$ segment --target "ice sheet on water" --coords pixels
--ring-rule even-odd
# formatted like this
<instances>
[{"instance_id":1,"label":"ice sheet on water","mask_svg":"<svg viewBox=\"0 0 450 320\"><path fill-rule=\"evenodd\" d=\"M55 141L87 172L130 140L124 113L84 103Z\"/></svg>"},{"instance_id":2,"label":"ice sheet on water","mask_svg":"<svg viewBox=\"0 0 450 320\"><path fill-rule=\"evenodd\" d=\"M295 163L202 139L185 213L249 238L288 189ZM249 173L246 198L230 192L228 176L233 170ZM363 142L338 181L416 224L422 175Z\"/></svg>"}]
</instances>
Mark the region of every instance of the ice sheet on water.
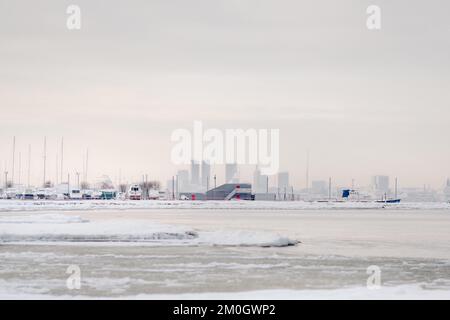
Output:
<instances>
[{"instance_id":1,"label":"ice sheet on water","mask_svg":"<svg viewBox=\"0 0 450 320\"><path fill-rule=\"evenodd\" d=\"M213 292L191 293L169 294L148 294L124 295L117 298L80 295L54 295L46 293L45 290L32 290L28 287L8 284L7 282L0 280L0 299L25 299L29 300L38 299L131 299L140 300L140 299L151 300L260 300L351 300L446 300L450 299L450 291L438 289L426 289L423 284L409 284L394 286L383 286L378 289L370 289L366 287L352 287L336 289L310 289L306 290L276 289L251 291L231 292ZM128 279L123 279L121 283L128 281Z\"/></svg>"},{"instance_id":2,"label":"ice sheet on water","mask_svg":"<svg viewBox=\"0 0 450 320\"><path fill-rule=\"evenodd\" d=\"M200 244L209 244L229 246L250 246L273 247L281 247L299 244L299 241L295 240L276 234L264 232L251 232L238 230L236 231L224 231L204 232L200 232L200 237L196 240Z\"/></svg>"},{"instance_id":3,"label":"ice sheet on water","mask_svg":"<svg viewBox=\"0 0 450 320\"><path fill-rule=\"evenodd\" d=\"M8 215L0 216L0 224L9 223L17 224L24 223L28 224L39 223L57 224L70 223L79 223L86 222L90 221L79 216L71 216L60 214L24 214L22 215Z\"/></svg>"},{"instance_id":4,"label":"ice sheet on water","mask_svg":"<svg viewBox=\"0 0 450 320\"><path fill-rule=\"evenodd\" d=\"M193 239L197 237L196 232L179 227L144 221L126 221L120 220L100 222L94 222L74 223L71 221L64 223L56 223L46 220L42 222L28 223L11 223L11 217L10 220L0 221L0 241L3 242L102 242L142 242L160 240L174 240ZM61 221L58 217L55 221Z\"/></svg>"},{"instance_id":5,"label":"ice sheet on water","mask_svg":"<svg viewBox=\"0 0 450 320\"><path fill-rule=\"evenodd\" d=\"M186 227L163 224L147 220L127 220L89 221L80 217L76 217L59 214L38 214L34 215L9 215L0 217L0 243L105 243L136 243L176 245L212 245L235 246L283 246L294 245L298 242L289 238L266 232L232 231L200 232Z\"/></svg>"}]
</instances>

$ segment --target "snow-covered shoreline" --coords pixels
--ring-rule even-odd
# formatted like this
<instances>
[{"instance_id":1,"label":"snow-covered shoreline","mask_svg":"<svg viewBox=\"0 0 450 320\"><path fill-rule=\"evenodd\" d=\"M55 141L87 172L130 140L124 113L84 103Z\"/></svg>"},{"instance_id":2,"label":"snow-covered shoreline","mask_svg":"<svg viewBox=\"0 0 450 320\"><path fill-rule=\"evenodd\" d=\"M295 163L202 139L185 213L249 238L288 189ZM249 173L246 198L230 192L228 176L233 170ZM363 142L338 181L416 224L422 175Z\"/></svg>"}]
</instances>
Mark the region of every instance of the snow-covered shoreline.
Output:
<instances>
[{"instance_id":1,"label":"snow-covered shoreline","mask_svg":"<svg viewBox=\"0 0 450 320\"><path fill-rule=\"evenodd\" d=\"M63 201L55 201L45 200L35 201L13 200L0 200L0 212L25 211L62 211L104 210L157 209L205 209L212 210L216 209L237 210L273 210L277 209L282 210L326 210L353 209L357 210L368 209L383 209L387 208L391 209L406 210L434 209L439 210L446 209L450 210L450 203L440 202L428 202L389 204L373 202L318 202L296 201L162 201L158 200L138 201L107 200Z\"/></svg>"}]
</instances>

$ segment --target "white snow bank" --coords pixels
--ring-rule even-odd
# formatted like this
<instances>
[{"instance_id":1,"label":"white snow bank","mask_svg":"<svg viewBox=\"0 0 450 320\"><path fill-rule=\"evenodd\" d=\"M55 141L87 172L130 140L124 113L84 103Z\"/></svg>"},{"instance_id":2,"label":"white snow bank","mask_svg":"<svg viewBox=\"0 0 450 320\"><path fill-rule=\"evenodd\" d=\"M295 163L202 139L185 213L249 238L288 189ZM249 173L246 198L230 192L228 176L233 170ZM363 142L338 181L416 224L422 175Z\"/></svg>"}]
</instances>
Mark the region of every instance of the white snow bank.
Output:
<instances>
[{"instance_id":1,"label":"white snow bank","mask_svg":"<svg viewBox=\"0 0 450 320\"><path fill-rule=\"evenodd\" d=\"M385 299L414 300L439 299L445 300L450 299L450 291L439 289L424 289L421 284L406 284L408 285L390 286L383 286L379 289L369 289L366 287L356 287L337 289L319 289L297 290L281 289L238 292L212 293L163 294L145 295L144 294L130 297L122 297L126 299L142 299L165 300L169 299L178 300L381 300Z\"/></svg>"},{"instance_id":2,"label":"white snow bank","mask_svg":"<svg viewBox=\"0 0 450 320\"><path fill-rule=\"evenodd\" d=\"M385 208L394 209L450 209L450 203L431 203L410 203L388 204L373 202L318 202L296 201L163 201L151 200L135 201L107 200L63 201L46 201L0 200L0 212L19 211L80 210L88 210L111 209L119 210L134 209L223 209L270 210L293 210L336 209L381 209Z\"/></svg>"},{"instance_id":3,"label":"white snow bank","mask_svg":"<svg viewBox=\"0 0 450 320\"><path fill-rule=\"evenodd\" d=\"M296 245L298 241L274 234L262 232L234 231L198 232L186 227L162 224L146 220L115 220L90 222L79 217L72 217L61 214L41 214L20 216L22 215L14 215L0 216L0 244L5 243L54 243L58 244L77 243L148 243L167 245L212 245L235 246L260 246L264 247Z\"/></svg>"},{"instance_id":4,"label":"white snow bank","mask_svg":"<svg viewBox=\"0 0 450 320\"><path fill-rule=\"evenodd\" d=\"M263 232L250 232L237 230L239 231L226 231L204 232L199 232L199 239L196 241L200 244L209 244L231 246L250 246L273 247L281 247L299 244L299 241L294 240L275 234Z\"/></svg>"},{"instance_id":5,"label":"white snow bank","mask_svg":"<svg viewBox=\"0 0 450 320\"><path fill-rule=\"evenodd\" d=\"M365 287L355 287L336 289L315 289L301 290L279 289L251 291L231 292L195 293L167 294L141 294L129 296L122 296L118 298L104 297L97 297L81 295L50 295L39 293L12 292L11 290L2 290L0 287L0 299L26 299L30 300L37 299L130 299L139 300L143 299L148 300L383 300L381 299L390 300L396 299L401 300L446 300L450 299L450 291L439 289L424 289L422 284L407 284L395 286L383 286L379 289L369 289Z\"/></svg>"},{"instance_id":6,"label":"white snow bank","mask_svg":"<svg viewBox=\"0 0 450 320\"><path fill-rule=\"evenodd\" d=\"M0 224L7 223L12 223L16 224L23 223L45 223L54 224L71 223L75 223L88 222L89 220L82 218L78 216L71 216L59 214L26 214L22 215L8 215L0 216Z\"/></svg>"}]
</instances>

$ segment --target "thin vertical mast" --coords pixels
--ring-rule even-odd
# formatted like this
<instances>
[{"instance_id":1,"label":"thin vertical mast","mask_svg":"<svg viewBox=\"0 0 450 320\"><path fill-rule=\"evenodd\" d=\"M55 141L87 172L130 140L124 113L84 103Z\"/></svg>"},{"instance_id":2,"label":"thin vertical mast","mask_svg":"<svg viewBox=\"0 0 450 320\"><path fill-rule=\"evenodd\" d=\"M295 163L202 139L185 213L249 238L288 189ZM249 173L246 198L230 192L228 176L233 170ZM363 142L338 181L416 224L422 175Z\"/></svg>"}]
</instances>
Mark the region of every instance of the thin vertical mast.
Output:
<instances>
[{"instance_id":1,"label":"thin vertical mast","mask_svg":"<svg viewBox=\"0 0 450 320\"><path fill-rule=\"evenodd\" d=\"M85 175L86 169L85 156L83 152L82 160L83 166L82 174L82 178L85 182Z\"/></svg>"},{"instance_id":2,"label":"thin vertical mast","mask_svg":"<svg viewBox=\"0 0 450 320\"><path fill-rule=\"evenodd\" d=\"M46 137L44 137L44 147L43 164L43 185L45 188L46 178Z\"/></svg>"},{"instance_id":3,"label":"thin vertical mast","mask_svg":"<svg viewBox=\"0 0 450 320\"><path fill-rule=\"evenodd\" d=\"M16 138L14 135L13 139L13 143L12 156L12 169L11 176L12 186L14 186L14 181L15 165L15 148L16 142Z\"/></svg>"},{"instance_id":4,"label":"thin vertical mast","mask_svg":"<svg viewBox=\"0 0 450 320\"><path fill-rule=\"evenodd\" d=\"M55 164L56 162L56 168L55 166L56 171L55 174L56 172L55 179L55 184L58 185L59 173L58 166L59 162L58 153L56 155L56 159Z\"/></svg>"},{"instance_id":5,"label":"thin vertical mast","mask_svg":"<svg viewBox=\"0 0 450 320\"><path fill-rule=\"evenodd\" d=\"M61 142L61 164L60 168L61 182L62 184L63 178L63 169L64 147L64 137L62 137Z\"/></svg>"},{"instance_id":6,"label":"thin vertical mast","mask_svg":"<svg viewBox=\"0 0 450 320\"><path fill-rule=\"evenodd\" d=\"M20 186L21 182L21 152L19 152L18 155L18 183Z\"/></svg>"},{"instance_id":7,"label":"thin vertical mast","mask_svg":"<svg viewBox=\"0 0 450 320\"><path fill-rule=\"evenodd\" d=\"M394 199L397 199L398 191L398 179L396 176L395 181L395 192Z\"/></svg>"},{"instance_id":8,"label":"thin vertical mast","mask_svg":"<svg viewBox=\"0 0 450 320\"><path fill-rule=\"evenodd\" d=\"M31 144L29 144L28 149L28 166L27 181L27 185L29 189L30 186L30 181L31 165Z\"/></svg>"},{"instance_id":9,"label":"thin vertical mast","mask_svg":"<svg viewBox=\"0 0 450 320\"><path fill-rule=\"evenodd\" d=\"M329 191L328 189L329 196L328 194L329 198L329 201L331 201L331 191L332 185L331 187L332 180L330 176L329 179Z\"/></svg>"},{"instance_id":10,"label":"thin vertical mast","mask_svg":"<svg viewBox=\"0 0 450 320\"><path fill-rule=\"evenodd\" d=\"M31 166L31 144L29 144L28 147L28 166L27 181L27 185L29 189L30 186L30 182Z\"/></svg>"},{"instance_id":11,"label":"thin vertical mast","mask_svg":"<svg viewBox=\"0 0 450 320\"><path fill-rule=\"evenodd\" d=\"M309 149L307 150L306 165L306 191L308 191L309 187L309 157L310 159Z\"/></svg>"},{"instance_id":12,"label":"thin vertical mast","mask_svg":"<svg viewBox=\"0 0 450 320\"><path fill-rule=\"evenodd\" d=\"M85 182L89 181L88 180L88 167L89 153L89 149L87 149L86 154L86 162L85 171L86 169L85 174Z\"/></svg>"}]
</instances>

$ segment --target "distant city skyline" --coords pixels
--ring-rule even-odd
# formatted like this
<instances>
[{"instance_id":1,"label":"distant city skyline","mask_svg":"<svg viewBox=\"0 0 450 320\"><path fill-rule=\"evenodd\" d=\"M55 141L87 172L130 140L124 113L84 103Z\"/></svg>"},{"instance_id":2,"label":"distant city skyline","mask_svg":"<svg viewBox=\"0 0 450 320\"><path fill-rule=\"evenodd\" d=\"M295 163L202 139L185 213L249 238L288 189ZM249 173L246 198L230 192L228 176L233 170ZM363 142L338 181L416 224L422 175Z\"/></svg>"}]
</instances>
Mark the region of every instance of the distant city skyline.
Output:
<instances>
[{"instance_id":1,"label":"distant city skyline","mask_svg":"<svg viewBox=\"0 0 450 320\"><path fill-rule=\"evenodd\" d=\"M95 167L98 163L90 157L89 162L89 173L87 181L91 183L106 175L116 184L140 182L146 173L153 180L158 180L163 184L169 178L180 173L184 176L187 184L206 187L206 175L209 176L209 188L214 175L220 183L239 182L255 183L255 166L231 164L225 165L214 165L194 162L189 166L172 166L174 171L169 171L168 176L162 176L159 172L151 175L151 170L143 171L132 175L126 174L127 166L118 168L114 172L102 171ZM88 149L84 150L78 160L78 166L73 166L73 157L67 155L73 154L70 149L70 145L64 148L65 167L61 173L61 137L57 144L52 148L47 139L46 180L55 183L67 182L68 174L74 182L79 174L81 181L85 181L87 176L86 167L86 155L93 152ZM20 181L22 185L26 185L28 180L28 170L30 170L30 183L34 186L39 186L43 184L43 141L40 151L28 145L24 150L20 149L20 142L16 136L15 141L15 151L14 179L16 184ZM398 175L389 175L384 173L368 174L359 179L352 176L344 177L338 174L326 176L314 171L309 171L309 188L313 189L313 181L327 180L330 176L337 185L350 187L354 184L360 187L372 186L374 177L387 176L388 185L391 185L394 178L399 178L404 187L423 187L439 189L448 186L449 175L442 175L437 184L427 183L405 183L405 179ZM280 174L289 181L289 185L299 190L304 189L308 178L305 173L306 165L305 161L305 168L293 171L300 174L292 176L292 172L284 170L275 175L269 175L269 183L272 188L279 184ZM10 146L10 161L6 160L2 161L1 166L0 186L4 186L5 170L8 174L8 180L13 181L12 149L14 140L12 136ZM265 189L266 182L264 177L263 185ZM33 150L29 159L29 150ZM49 153L54 151L54 157ZM31 165L28 169L29 160ZM194 174L191 173L194 167Z\"/></svg>"}]
</instances>

